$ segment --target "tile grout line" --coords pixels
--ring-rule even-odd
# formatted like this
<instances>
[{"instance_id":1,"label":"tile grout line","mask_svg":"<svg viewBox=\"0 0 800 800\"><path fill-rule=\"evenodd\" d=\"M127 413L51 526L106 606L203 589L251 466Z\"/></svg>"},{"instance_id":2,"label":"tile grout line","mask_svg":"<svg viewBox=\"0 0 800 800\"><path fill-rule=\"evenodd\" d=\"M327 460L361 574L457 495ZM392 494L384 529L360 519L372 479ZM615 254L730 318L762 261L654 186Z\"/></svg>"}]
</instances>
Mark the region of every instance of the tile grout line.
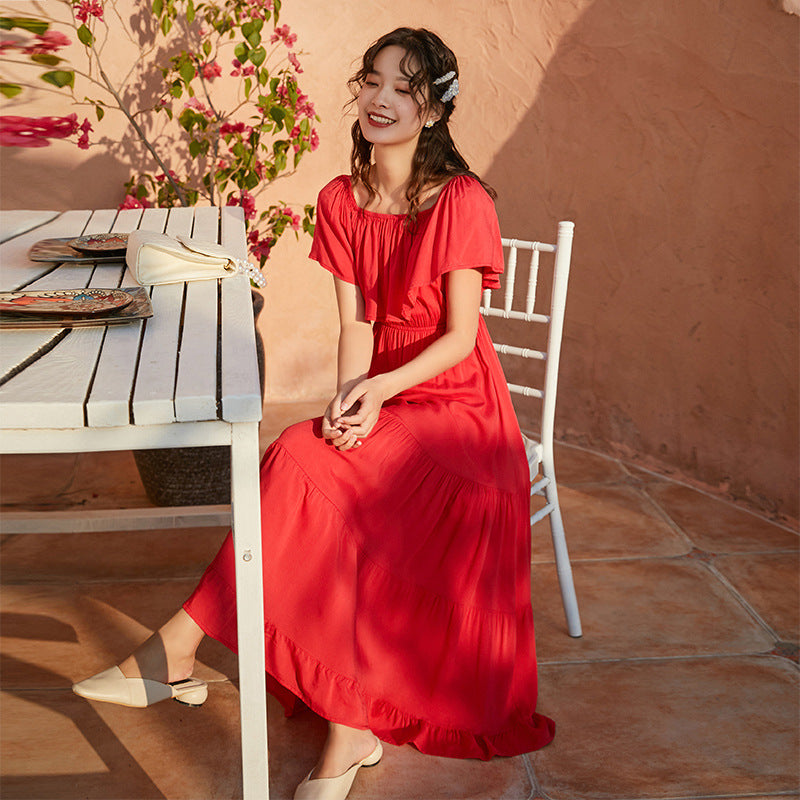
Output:
<instances>
[{"instance_id":1,"label":"tile grout line","mask_svg":"<svg viewBox=\"0 0 800 800\"><path fill-rule=\"evenodd\" d=\"M782 661L786 661L800 671L800 665L786 656L776 654L771 651L756 652L752 651L742 651L730 653L715 653L679 655L653 656L614 658L590 658L574 660L563 660L545 661L539 658L538 663L539 667L562 666L571 666L597 664L616 664L665 662L678 661L691 661L717 659L730 659L750 657L762 659L778 659Z\"/></svg>"}]
</instances>

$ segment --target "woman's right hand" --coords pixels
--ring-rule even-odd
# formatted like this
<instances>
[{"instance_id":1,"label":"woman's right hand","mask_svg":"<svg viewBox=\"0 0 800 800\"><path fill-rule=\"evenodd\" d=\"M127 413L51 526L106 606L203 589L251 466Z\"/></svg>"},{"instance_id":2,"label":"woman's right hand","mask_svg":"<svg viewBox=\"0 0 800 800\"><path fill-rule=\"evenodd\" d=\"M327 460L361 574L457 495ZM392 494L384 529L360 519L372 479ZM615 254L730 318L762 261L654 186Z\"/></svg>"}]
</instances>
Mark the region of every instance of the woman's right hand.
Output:
<instances>
[{"instance_id":1,"label":"woman's right hand","mask_svg":"<svg viewBox=\"0 0 800 800\"><path fill-rule=\"evenodd\" d=\"M339 451L345 451L360 446L360 442L354 433L346 427L335 425L332 421L342 416L341 405L343 397L340 391L330 402L322 418L322 432L323 438L328 439Z\"/></svg>"}]
</instances>

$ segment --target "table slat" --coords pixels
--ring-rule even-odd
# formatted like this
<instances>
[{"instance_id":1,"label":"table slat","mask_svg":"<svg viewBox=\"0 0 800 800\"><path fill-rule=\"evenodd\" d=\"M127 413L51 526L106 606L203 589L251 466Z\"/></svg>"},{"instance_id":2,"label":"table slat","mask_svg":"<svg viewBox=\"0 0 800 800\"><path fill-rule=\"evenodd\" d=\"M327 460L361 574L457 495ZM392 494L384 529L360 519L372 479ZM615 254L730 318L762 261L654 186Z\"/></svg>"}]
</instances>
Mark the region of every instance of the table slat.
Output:
<instances>
[{"instance_id":1,"label":"table slat","mask_svg":"<svg viewBox=\"0 0 800 800\"><path fill-rule=\"evenodd\" d=\"M34 230L17 237L0 245L0 291L14 291L43 275L53 268L55 262L32 262L27 259L27 252L33 244L42 239L67 236L74 237L82 234L84 227L91 216L92 211L78 210L65 212L52 221Z\"/></svg>"},{"instance_id":2,"label":"table slat","mask_svg":"<svg viewBox=\"0 0 800 800\"><path fill-rule=\"evenodd\" d=\"M259 382L254 334L254 322L249 281L243 276L222 280L221 348L222 354L222 419L233 422L259 421L262 416L262 401ZM221 241L237 258L247 258L243 210L239 207L226 207L221 209Z\"/></svg>"},{"instance_id":3,"label":"table slat","mask_svg":"<svg viewBox=\"0 0 800 800\"><path fill-rule=\"evenodd\" d=\"M79 428L84 426L84 403L106 329L101 326L74 329L50 351L0 388L0 401L3 405L3 428L29 428L40 427L44 419L50 428ZM36 282L35 288L42 289L85 286L90 273L85 267L65 266ZM88 285L92 287L107 288L110 278L107 270L97 267ZM111 266L111 270L119 276L121 268Z\"/></svg>"},{"instance_id":4,"label":"table slat","mask_svg":"<svg viewBox=\"0 0 800 800\"><path fill-rule=\"evenodd\" d=\"M188 421L217 418L217 351L218 329L217 315L218 301L218 280L187 281L185 307L175 395L175 408L177 421ZM196 208L192 237L201 241L218 242L219 210L215 207Z\"/></svg>"},{"instance_id":5,"label":"table slat","mask_svg":"<svg viewBox=\"0 0 800 800\"><path fill-rule=\"evenodd\" d=\"M125 425L130 422L130 406L137 363L137 359L143 324L141 319L124 325L114 326L108 329L98 364L91 392L86 407L87 421L90 427L107 427ZM118 217L111 231L118 233L129 233L138 226L144 229L163 230L167 217L167 209L146 209L142 215L128 215L123 212ZM139 285L126 267L120 285L127 287Z\"/></svg>"},{"instance_id":6,"label":"table slat","mask_svg":"<svg viewBox=\"0 0 800 800\"><path fill-rule=\"evenodd\" d=\"M58 216L59 212L53 211L23 210L5 210L0 212L0 242L4 242L46 223Z\"/></svg>"},{"instance_id":7,"label":"table slat","mask_svg":"<svg viewBox=\"0 0 800 800\"><path fill-rule=\"evenodd\" d=\"M184 284L166 284L152 287L151 296L154 316L145 323L135 388L133 394L132 408L134 423L140 425L174 422L176 418L174 398L176 367L184 293ZM191 235L194 208L170 208L165 232L170 235Z\"/></svg>"}]
</instances>

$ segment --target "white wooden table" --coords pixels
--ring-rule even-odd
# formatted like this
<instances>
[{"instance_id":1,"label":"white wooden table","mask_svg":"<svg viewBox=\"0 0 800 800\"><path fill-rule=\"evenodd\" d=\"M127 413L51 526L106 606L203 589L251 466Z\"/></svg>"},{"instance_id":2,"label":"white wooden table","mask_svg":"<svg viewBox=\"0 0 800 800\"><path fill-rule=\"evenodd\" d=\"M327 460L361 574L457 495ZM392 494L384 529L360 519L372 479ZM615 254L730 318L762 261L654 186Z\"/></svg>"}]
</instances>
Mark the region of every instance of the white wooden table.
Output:
<instances>
[{"instance_id":1,"label":"white wooden table","mask_svg":"<svg viewBox=\"0 0 800 800\"><path fill-rule=\"evenodd\" d=\"M152 288L153 318L115 326L0 331L0 453L80 452L222 445L231 446L231 508L193 509L137 509L124 512L3 514L3 532L100 531L219 523L219 510L228 511L232 521L236 568L244 800L268 797L267 739L259 481L258 423L262 415L250 287L245 276L160 286ZM93 266L31 262L26 255L32 243L44 238L147 229L221 242L239 257L246 257L245 230L241 208L183 208L112 211L0 211L0 290L136 286L123 261Z\"/></svg>"}]
</instances>

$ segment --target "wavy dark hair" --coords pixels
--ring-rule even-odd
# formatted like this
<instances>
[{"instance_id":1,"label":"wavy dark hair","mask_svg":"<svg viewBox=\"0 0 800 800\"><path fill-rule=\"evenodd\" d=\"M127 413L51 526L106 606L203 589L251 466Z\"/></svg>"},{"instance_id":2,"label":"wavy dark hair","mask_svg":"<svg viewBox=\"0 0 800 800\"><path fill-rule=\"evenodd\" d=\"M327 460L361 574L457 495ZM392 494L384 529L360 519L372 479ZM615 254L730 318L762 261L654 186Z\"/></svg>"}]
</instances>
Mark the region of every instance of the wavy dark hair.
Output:
<instances>
[{"instance_id":1,"label":"wavy dark hair","mask_svg":"<svg viewBox=\"0 0 800 800\"><path fill-rule=\"evenodd\" d=\"M428 30L401 27L383 36L371 45L363 55L361 68L348 81L354 102L372 69L378 53L387 46L397 45L406 51L399 66L409 80L409 88L421 114L431 111L440 116L431 128L423 127L413 156L411 177L406 192L408 207L407 217L410 224L415 221L423 193L428 189L456 176L469 175L478 180L494 200L496 192L469 168L468 164L457 148L450 134L448 123L455 107L454 98L442 103L441 98L451 83L435 84L436 79L452 71L458 77L458 64L454 54L437 35ZM352 126L351 176L368 190L367 206L378 193L369 178L373 145L364 137L358 119Z\"/></svg>"}]
</instances>

